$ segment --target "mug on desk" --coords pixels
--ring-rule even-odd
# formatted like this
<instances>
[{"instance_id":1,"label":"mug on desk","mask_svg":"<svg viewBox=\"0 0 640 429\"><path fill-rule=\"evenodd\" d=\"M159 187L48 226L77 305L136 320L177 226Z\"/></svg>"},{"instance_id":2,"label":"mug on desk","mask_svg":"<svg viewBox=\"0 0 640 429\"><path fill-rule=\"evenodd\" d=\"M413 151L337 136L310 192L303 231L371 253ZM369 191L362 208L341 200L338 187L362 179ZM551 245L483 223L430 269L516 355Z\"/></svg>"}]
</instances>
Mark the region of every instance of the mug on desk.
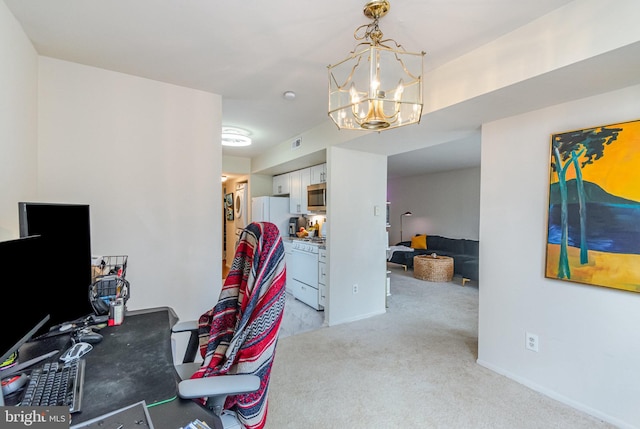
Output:
<instances>
[{"instance_id":1,"label":"mug on desk","mask_svg":"<svg viewBox=\"0 0 640 429\"><path fill-rule=\"evenodd\" d=\"M124 317L124 301L122 298L118 298L110 303L109 312L108 326L114 326L121 325L123 321Z\"/></svg>"}]
</instances>

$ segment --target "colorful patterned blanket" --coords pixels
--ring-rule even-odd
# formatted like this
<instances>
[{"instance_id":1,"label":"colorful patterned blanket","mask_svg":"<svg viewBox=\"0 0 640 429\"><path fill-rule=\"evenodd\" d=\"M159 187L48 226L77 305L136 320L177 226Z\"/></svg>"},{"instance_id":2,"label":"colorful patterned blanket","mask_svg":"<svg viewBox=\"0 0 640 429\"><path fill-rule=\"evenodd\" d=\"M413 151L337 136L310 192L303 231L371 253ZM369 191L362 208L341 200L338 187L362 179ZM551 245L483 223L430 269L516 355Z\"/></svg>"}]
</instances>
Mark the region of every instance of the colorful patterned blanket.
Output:
<instances>
[{"instance_id":1,"label":"colorful patterned blanket","mask_svg":"<svg viewBox=\"0 0 640 429\"><path fill-rule=\"evenodd\" d=\"M266 421L268 384L285 303L285 287L286 273L283 244L278 229L274 224L266 222L254 222L245 228L241 234L231 268L222 288L218 302L214 308L201 316L199 322L200 351L204 359L202 367L191 378L199 378L227 374L257 374L261 380L259 391L252 393L228 396L224 408L235 411L241 423L248 429L262 429Z\"/></svg>"}]
</instances>

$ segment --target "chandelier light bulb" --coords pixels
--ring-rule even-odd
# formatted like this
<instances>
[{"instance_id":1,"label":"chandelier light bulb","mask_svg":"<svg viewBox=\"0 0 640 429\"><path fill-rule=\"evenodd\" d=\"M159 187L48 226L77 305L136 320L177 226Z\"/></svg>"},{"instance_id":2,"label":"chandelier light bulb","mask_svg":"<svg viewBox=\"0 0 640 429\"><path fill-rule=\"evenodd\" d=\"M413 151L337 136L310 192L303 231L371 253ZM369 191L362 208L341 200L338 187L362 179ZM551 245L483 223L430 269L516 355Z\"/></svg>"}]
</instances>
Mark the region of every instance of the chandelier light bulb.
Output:
<instances>
[{"instance_id":1,"label":"chandelier light bulb","mask_svg":"<svg viewBox=\"0 0 640 429\"><path fill-rule=\"evenodd\" d=\"M373 79L371 82L371 92L372 94L376 94L380 85L380 83L377 79Z\"/></svg>"},{"instance_id":2,"label":"chandelier light bulb","mask_svg":"<svg viewBox=\"0 0 640 429\"><path fill-rule=\"evenodd\" d=\"M354 83L352 83L349 91L350 93L351 102L355 104L359 103L360 99Z\"/></svg>"}]
</instances>

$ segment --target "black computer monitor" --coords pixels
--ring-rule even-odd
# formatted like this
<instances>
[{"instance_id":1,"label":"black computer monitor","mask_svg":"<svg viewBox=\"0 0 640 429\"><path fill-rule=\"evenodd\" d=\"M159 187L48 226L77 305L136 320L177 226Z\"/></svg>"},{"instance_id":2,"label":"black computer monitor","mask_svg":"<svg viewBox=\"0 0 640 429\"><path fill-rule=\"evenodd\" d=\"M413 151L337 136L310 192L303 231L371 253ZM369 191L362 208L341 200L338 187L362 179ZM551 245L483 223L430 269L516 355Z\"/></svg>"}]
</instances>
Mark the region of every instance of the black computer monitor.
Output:
<instances>
[{"instance_id":1,"label":"black computer monitor","mask_svg":"<svg viewBox=\"0 0 640 429\"><path fill-rule=\"evenodd\" d=\"M28 237L0 242L0 263L3 307L0 311L0 326L2 326L2 335L0 335L0 363L5 363L22 345L43 328L49 319L47 302L43 300L41 295L36 292L39 288L42 277L38 269L43 248L43 240L39 237Z\"/></svg>"},{"instance_id":2,"label":"black computer monitor","mask_svg":"<svg viewBox=\"0 0 640 429\"><path fill-rule=\"evenodd\" d=\"M89 287L91 283L91 259L90 206L85 204L48 203L36 202L19 202L19 225L21 237L39 235L43 241L43 255L41 259L34 262L40 275L39 280L32 291L50 303L48 310L50 317L48 327L84 318L94 313L89 298Z\"/></svg>"}]
</instances>

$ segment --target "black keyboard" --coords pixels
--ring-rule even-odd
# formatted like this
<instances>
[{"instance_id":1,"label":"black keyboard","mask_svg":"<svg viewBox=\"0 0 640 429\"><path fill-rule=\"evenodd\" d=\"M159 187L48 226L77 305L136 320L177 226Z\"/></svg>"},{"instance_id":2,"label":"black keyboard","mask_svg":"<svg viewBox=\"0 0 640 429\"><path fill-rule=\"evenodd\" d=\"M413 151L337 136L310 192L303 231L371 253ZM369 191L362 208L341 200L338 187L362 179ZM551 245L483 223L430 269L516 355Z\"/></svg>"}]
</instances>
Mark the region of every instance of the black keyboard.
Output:
<instances>
[{"instance_id":1,"label":"black keyboard","mask_svg":"<svg viewBox=\"0 0 640 429\"><path fill-rule=\"evenodd\" d=\"M39 367L34 368L31 372L29 382L26 388L20 406L69 406L71 413L79 412L81 407L84 379L85 363L85 359L79 359L74 361L66 363L59 362L45 363Z\"/></svg>"}]
</instances>

